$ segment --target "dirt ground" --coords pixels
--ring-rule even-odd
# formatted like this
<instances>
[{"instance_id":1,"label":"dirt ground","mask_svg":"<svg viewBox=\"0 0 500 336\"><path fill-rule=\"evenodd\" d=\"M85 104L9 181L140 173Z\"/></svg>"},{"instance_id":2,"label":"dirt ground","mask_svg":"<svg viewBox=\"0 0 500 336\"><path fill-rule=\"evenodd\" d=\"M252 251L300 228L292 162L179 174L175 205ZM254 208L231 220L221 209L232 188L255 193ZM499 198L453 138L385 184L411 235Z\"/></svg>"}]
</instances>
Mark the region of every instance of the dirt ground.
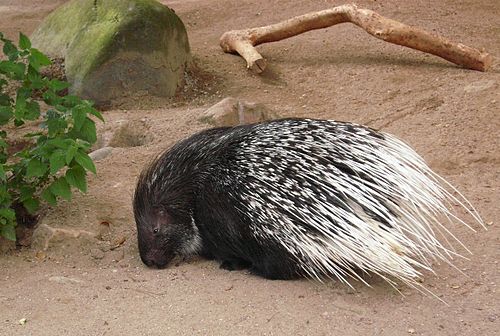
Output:
<instances>
[{"instance_id":1,"label":"dirt ground","mask_svg":"<svg viewBox=\"0 0 500 336\"><path fill-rule=\"evenodd\" d=\"M500 170L500 64L496 57L492 71L484 73L462 69L439 58L376 40L355 26L347 24L308 33L283 41L260 46L260 50L270 63L269 69L261 76L248 73L241 58L223 53L218 46L218 38L224 31L268 24L297 15L346 3L342 1L244 0L180 0L163 2L175 10L187 27L193 54L199 66L211 79L192 101L173 104L167 101L143 99L134 102L141 109L120 109L105 112L106 124L99 126L103 141L112 137L114 148L110 156L97 162L98 175L90 177L89 192L48 211L39 226L47 230L64 229L47 242L43 229L32 247L0 254L0 335L381 335L498 335L500 328L499 266ZM370 279L371 288L354 282L354 290L334 281L323 283L308 281L270 281L255 277L244 271L230 272L220 269L214 262L195 259L161 270L147 269L139 260L131 204L135 180L142 167L157 153L183 137L209 126L197 121L200 112L227 96L262 103L282 116L299 116L352 121L393 133L410 144L424 157L432 168L450 181L474 204L483 217L488 231L473 223L475 233L460 225L451 228L473 253L455 263L459 271L446 265L435 265L436 275L426 273L423 284L448 304L401 285L400 294L380 279ZM500 55L500 4L499 0L435 1L362 0L356 3L391 18L437 32L451 39ZM0 0L0 30L15 39L19 30L30 34L48 13L65 1L47 0Z\"/></svg>"}]
</instances>

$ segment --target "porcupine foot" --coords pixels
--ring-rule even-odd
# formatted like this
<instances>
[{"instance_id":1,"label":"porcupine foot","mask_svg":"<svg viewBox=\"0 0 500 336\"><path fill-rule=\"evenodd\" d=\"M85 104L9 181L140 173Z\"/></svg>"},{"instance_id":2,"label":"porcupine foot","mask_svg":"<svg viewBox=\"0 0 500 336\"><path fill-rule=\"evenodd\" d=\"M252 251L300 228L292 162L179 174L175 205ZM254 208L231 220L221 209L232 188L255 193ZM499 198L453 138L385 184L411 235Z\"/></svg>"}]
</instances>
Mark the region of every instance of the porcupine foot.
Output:
<instances>
[{"instance_id":1,"label":"porcupine foot","mask_svg":"<svg viewBox=\"0 0 500 336\"><path fill-rule=\"evenodd\" d=\"M299 273L295 269L295 265L287 265L271 260L262 260L261 262L252 264L252 263L246 260L239 258L230 258L222 260L220 264L220 268L230 271L248 269L250 273L259 276L263 277L270 280L284 280L295 279L300 277Z\"/></svg>"},{"instance_id":2,"label":"porcupine foot","mask_svg":"<svg viewBox=\"0 0 500 336\"><path fill-rule=\"evenodd\" d=\"M223 269L230 271L236 270L240 270L249 268L251 265L251 263L243 259L237 258L233 258L235 259L230 259L222 260L220 264L220 268Z\"/></svg>"},{"instance_id":3,"label":"porcupine foot","mask_svg":"<svg viewBox=\"0 0 500 336\"><path fill-rule=\"evenodd\" d=\"M296 265L292 264L283 263L277 262L273 260L263 260L259 263L253 264L249 269L250 273L259 276L263 277L270 280L288 280L300 278L300 274L297 269Z\"/></svg>"}]
</instances>

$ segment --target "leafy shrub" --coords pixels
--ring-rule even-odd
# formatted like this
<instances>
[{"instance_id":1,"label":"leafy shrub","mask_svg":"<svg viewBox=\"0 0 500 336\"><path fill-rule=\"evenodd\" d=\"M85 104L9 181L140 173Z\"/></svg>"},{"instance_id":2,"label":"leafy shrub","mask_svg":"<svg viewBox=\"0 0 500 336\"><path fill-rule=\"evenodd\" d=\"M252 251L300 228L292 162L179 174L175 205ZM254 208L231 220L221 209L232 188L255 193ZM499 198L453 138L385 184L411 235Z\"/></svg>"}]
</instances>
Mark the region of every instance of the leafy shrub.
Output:
<instances>
[{"instance_id":1,"label":"leafy shrub","mask_svg":"<svg viewBox=\"0 0 500 336\"><path fill-rule=\"evenodd\" d=\"M31 46L30 40L21 32L18 47L0 32L0 40L3 44L3 55L0 59L0 135L0 235L10 240L16 240L15 226L24 221L26 217L35 214L39 210L41 200L55 206L59 198L70 200L72 186L83 192L87 191L86 171L96 172L95 167L87 152L96 141L96 126L90 115L103 120L101 114L93 108L92 103L73 95L63 94L70 85L66 82L41 76L40 69L51 64L49 58ZM25 139L22 148L13 144L13 135L17 139Z\"/></svg>"}]
</instances>

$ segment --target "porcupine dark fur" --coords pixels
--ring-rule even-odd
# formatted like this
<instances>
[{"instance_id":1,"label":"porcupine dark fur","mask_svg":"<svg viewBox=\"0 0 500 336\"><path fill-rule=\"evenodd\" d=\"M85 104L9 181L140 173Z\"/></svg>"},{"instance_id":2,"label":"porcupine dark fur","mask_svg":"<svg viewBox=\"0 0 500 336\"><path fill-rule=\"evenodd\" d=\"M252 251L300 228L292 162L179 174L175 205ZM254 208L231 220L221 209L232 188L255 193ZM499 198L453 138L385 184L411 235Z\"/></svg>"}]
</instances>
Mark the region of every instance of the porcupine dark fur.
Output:
<instances>
[{"instance_id":1,"label":"porcupine dark fur","mask_svg":"<svg viewBox=\"0 0 500 336\"><path fill-rule=\"evenodd\" d=\"M445 237L450 236L459 242L439 221L443 218L464 222L449 209L449 202L469 207L469 203L450 185L431 170L411 148L391 135L352 123L306 119L284 119L254 124L205 130L174 145L143 171L139 178L134 197L134 212L137 226L140 255L147 266L166 267L173 257L197 254L220 261L221 267L229 270L247 268L253 273L271 279L316 278L335 277L347 283L349 278L362 279L356 270L378 274L391 283L393 277L412 285L420 274L419 269L431 269L431 260L440 259L449 262L456 253ZM473 209L470 213L481 224L480 216ZM446 247L437 240L438 236L446 240Z\"/></svg>"}]
</instances>

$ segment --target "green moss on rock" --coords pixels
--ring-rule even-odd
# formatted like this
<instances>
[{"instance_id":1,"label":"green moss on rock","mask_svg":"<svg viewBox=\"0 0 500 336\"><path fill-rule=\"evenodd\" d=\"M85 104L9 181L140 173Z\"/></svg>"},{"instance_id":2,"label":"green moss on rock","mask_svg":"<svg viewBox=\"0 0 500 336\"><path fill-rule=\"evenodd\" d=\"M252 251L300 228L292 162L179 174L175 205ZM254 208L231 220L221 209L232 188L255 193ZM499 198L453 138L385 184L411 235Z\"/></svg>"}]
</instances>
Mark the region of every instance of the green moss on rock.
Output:
<instances>
[{"instance_id":1,"label":"green moss on rock","mask_svg":"<svg viewBox=\"0 0 500 336\"><path fill-rule=\"evenodd\" d=\"M190 60L190 50L187 34L183 23L171 9L153 0L73 0L60 7L48 16L32 36L33 44L42 51L54 57L64 57L66 65L66 75L72 86L72 92L94 100L100 104L106 104L119 97L140 92L160 96L173 96L178 88L183 84L184 71Z\"/></svg>"}]
</instances>

